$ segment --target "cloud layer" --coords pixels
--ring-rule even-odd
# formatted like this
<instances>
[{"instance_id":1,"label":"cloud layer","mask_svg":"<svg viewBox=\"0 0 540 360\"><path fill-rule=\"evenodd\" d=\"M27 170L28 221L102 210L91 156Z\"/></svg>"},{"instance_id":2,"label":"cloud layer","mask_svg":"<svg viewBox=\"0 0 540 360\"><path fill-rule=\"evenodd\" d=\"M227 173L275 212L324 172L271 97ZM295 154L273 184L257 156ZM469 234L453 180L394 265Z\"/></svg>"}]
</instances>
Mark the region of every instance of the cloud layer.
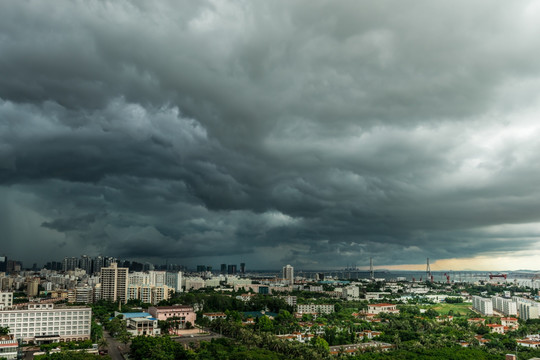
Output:
<instances>
[{"instance_id":1,"label":"cloud layer","mask_svg":"<svg viewBox=\"0 0 540 360\"><path fill-rule=\"evenodd\" d=\"M253 268L277 267L288 261L300 268L325 268L367 264L371 255L379 265L422 263L426 258L451 259L495 255L508 257L538 247L540 226L539 117L540 63L540 8L535 2L517 1L499 6L488 1L461 1L444 4L427 1L402 2L312 1L257 3L238 1L162 1L155 5L144 1L59 1L54 3L12 0L0 4L0 220L5 254L31 262L89 253L150 260L175 259L187 265L244 261Z\"/></svg>"}]
</instances>

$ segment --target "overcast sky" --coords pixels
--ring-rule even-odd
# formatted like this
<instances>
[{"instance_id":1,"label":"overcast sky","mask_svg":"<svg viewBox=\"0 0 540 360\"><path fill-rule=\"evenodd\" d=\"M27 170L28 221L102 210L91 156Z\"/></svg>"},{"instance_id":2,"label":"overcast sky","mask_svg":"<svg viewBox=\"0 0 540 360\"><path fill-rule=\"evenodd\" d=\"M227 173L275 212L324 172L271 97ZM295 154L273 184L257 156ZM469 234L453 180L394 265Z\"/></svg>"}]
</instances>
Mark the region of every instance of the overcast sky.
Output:
<instances>
[{"instance_id":1,"label":"overcast sky","mask_svg":"<svg viewBox=\"0 0 540 360\"><path fill-rule=\"evenodd\" d=\"M246 262L248 269L277 268L289 263L299 269L337 268L349 265L368 266L370 256L379 267L423 268L428 256L434 269L539 269L540 258L540 4L534 1L289 1L46 1L4 0L0 4L0 252L29 264L87 254L192 265Z\"/></svg>"}]
</instances>

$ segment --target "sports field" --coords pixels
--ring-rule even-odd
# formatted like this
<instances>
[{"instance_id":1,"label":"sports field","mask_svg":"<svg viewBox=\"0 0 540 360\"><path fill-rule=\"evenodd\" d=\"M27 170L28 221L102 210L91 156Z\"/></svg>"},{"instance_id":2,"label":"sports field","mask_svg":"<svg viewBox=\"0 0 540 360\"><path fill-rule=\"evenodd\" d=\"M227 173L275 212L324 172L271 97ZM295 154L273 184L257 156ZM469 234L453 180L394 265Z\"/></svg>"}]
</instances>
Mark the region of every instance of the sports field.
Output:
<instances>
[{"instance_id":1,"label":"sports field","mask_svg":"<svg viewBox=\"0 0 540 360\"><path fill-rule=\"evenodd\" d=\"M448 315L448 314L452 309L454 314L452 315L457 316L459 312L462 316L474 316L475 313L468 308L472 307L472 303L451 304L447 304L443 303L441 304L437 304L432 306L431 308L435 310L442 315Z\"/></svg>"}]
</instances>

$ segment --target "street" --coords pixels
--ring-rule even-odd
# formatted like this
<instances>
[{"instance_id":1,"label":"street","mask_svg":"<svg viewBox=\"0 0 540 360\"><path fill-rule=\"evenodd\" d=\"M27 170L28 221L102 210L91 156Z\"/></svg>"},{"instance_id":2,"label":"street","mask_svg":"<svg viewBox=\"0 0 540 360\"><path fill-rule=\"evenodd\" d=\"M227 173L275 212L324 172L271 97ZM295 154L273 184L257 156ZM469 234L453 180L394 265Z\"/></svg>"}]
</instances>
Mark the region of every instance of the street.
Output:
<instances>
[{"instance_id":1,"label":"street","mask_svg":"<svg viewBox=\"0 0 540 360\"><path fill-rule=\"evenodd\" d=\"M117 341L113 337L112 338L108 332L104 330L103 334L105 339L107 342L108 355L110 356L112 360L124 360L124 358L119 348L124 349L124 344L122 344Z\"/></svg>"}]
</instances>

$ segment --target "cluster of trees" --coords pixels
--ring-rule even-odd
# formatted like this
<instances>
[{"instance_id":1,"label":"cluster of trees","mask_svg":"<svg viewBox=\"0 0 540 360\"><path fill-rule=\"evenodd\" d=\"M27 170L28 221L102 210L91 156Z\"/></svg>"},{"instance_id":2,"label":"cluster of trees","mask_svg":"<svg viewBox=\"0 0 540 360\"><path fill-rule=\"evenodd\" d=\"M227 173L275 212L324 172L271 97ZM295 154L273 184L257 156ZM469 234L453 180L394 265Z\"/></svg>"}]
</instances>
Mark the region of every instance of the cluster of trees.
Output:
<instances>
[{"instance_id":1,"label":"cluster of trees","mask_svg":"<svg viewBox=\"0 0 540 360\"><path fill-rule=\"evenodd\" d=\"M200 313L205 312L223 312L227 310L232 311L239 311L241 312L266 310L277 313L279 310L284 309L291 312L295 310L282 299L272 296L258 295L251 298L249 302L237 299L233 296L229 296L214 292L205 291L197 291L186 293L180 293L171 299L160 302L159 305L172 306L170 305L180 304L194 306L198 308Z\"/></svg>"},{"instance_id":2,"label":"cluster of trees","mask_svg":"<svg viewBox=\"0 0 540 360\"><path fill-rule=\"evenodd\" d=\"M103 356L82 352L68 351L70 352L62 352L50 354L40 355L34 357L35 360L95 360L99 359L104 360L111 360L110 356Z\"/></svg>"},{"instance_id":3,"label":"cluster of trees","mask_svg":"<svg viewBox=\"0 0 540 360\"><path fill-rule=\"evenodd\" d=\"M233 338L248 346L262 348L285 356L286 359L297 359L316 360L329 359L330 357L328 350L324 343L316 342L319 346L305 344L294 341L289 341L280 339L268 332L263 332L256 329L250 329L243 327L239 322L228 320L218 319L211 324L214 331L218 332Z\"/></svg>"},{"instance_id":4,"label":"cluster of trees","mask_svg":"<svg viewBox=\"0 0 540 360\"><path fill-rule=\"evenodd\" d=\"M108 320L104 323L105 327L110 334L126 345L130 342L131 337L127 329L125 320L123 320L121 315L119 315L110 320Z\"/></svg>"},{"instance_id":5,"label":"cluster of trees","mask_svg":"<svg viewBox=\"0 0 540 360\"><path fill-rule=\"evenodd\" d=\"M48 352L56 348L60 348L64 350L90 349L92 346L92 342L91 340L87 340L85 341L76 342L56 343L44 344L40 345L40 350L46 352Z\"/></svg>"}]
</instances>

